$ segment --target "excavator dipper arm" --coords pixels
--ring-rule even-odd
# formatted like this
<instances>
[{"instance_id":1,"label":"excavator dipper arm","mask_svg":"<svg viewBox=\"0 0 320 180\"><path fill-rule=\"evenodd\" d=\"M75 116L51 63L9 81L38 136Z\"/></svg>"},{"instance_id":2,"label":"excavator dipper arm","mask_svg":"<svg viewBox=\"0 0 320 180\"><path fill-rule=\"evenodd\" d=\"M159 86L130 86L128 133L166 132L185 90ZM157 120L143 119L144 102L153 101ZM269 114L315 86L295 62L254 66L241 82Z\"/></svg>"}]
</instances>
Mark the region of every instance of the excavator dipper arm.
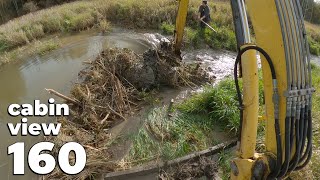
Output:
<instances>
[{"instance_id":1,"label":"excavator dipper arm","mask_svg":"<svg viewBox=\"0 0 320 180\"><path fill-rule=\"evenodd\" d=\"M293 171L301 169L307 165L312 155L312 95L314 91L312 87L310 56L301 5L299 0L245 0L231 0L232 9L239 54L236 60L234 71L234 75L239 103L241 131L239 138L237 157L231 163L231 179L243 180L252 179L282 179ZM264 88L266 132L265 139L266 151L262 153L256 153L256 145L258 121L259 97L259 89L258 62L257 53L260 53L262 67ZM176 22L175 39L175 52L180 55L181 47L188 9L189 0L178 0L179 6ZM247 10L250 16L256 40L256 44L251 43L251 35L247 15ZM238 77L238 67L241 63L243 90L240 89Z\"/></svg>"},{"instance_id":2,"label":"excavator dipper arm","mask_svg":"<svg viewBox=\"0 0 320 180\"><path fill-rule=\"evenodd\" d=\"M250 31L247 27L247 21L246 12L243 0L231 0L239 50L239 55L237 59L242 62L243 80L243 97L239 95L241 110L241 135L239 139L238 157L231 163L232 175L232 179L281 179L293 171L302 169L310 160L312 153L312 118L311 120L312 94L314 90L312 87L310 58L302 11L299 0L265 0L261 1L253 0L246 0L246 7L251 18L256 40L256 45L254 45L244 37L249 35ZM259 104L257 104L258 90L257 77L256 57L252 56L248 57L255 49L260 53L263 75L265 104L266 130L265 140L266 152L260 154L256 153L254 148L256 140L258 118L256 114ZM235 69L235 77L237 85L237 69Z\"/></svg>"}]
</instances>

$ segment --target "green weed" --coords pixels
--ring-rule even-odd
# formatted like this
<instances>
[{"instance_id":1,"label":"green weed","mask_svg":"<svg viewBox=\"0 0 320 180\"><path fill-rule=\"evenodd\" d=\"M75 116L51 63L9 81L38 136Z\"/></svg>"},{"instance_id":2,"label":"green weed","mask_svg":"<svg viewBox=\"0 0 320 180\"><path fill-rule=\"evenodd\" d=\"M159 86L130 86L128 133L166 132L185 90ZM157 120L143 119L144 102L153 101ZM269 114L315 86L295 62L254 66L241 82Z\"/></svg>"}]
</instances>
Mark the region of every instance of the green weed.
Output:
<instances>
[{"instance_id":1,"label":"green weed","mask_svg":"<svg viewBox=\"0 0 320 180\"><path fill-rule=\"evenodd\" d=\"M0 55L0 60L1 58L0 64L5 63L23 58L22 55L25 57L26 56L30 56L35 54L39 55L43 55L48 52L56 49L60 47L61 46L60 42L56 39L48 39L50 40L41 41L37 40L31 43L26 46L21 47L8 52L4 52L1 54Z\"/></svg>"},{"instance_id":2,"label":"green weed","mask_svg":"<svg viewBox=\"0 0 320 180\"><path fill-rule=\"evenodd\" d=\"M219 49L225 49L233 51L236 51L236 47L237 47L236 43L236 39L234 31L228 27L224 26L218 26L212 23L211 25L214 27L217 32L215 32L208 28L205 31L205 39L206 43L210 45L212 48Z\"/></svg>"},{"instance_id":3,"label":"green weed","mask_svg":"<svg viewBox=\"0 0 320 180\"><path fill-rule=\"evenodd\" d=\"M141 129L135 137L133 143L133 145L129 153L129 161L131 162L135 161L136 164L140 164L151 160L158 156L159 146L160 148L159 143L158 143L153 140L145 129Z\"/></svg>"},{"instance_id":4,"label":"green weed","mask_svg":"<svg viewBox=\"0 0 320 180\"><path fill-rule=\"evenodd\" d=\"M228 151L228 152L223 151L225 152L220 153L219 156L218 163L220 168L222 172L222 177L220 177L224 180L229 180L230 178L231 169L230 164L231 161L234 156L233 156L232 152Z\"/></svg>"},{"instance_id":5,"label":"green weed","mask_svg":"<svg viewBox=\"0 0 320 180\"><path fill-rule=\"evenodd\" d=\"M236 95L236 92L233 80L228 79L221 82L218 86L214 87L205 87L203 92L195 95L176 107L183 112L190 113L202 113L209 114L210 120L219 123L222 127L226 127L226 129L235 133L239 132L239 118L240 120L239 114L238 103Z\"/></svg>"},{"instance_id":6,"label":"green weed","mask_svg":"<svg viewBox=\"0 0 320 180\"><path fill-rule=\"evenodd\" d=\"M173 35L175 28L176 27L172 24L168 24L167 22L165 22L161 24L160 28L163 34L168 35Z\"/></svg>"},{"instance_id":7,"label":"green weed","mask_svg":"<svg viewBox=\"0 0 320 180\"><path fill-rule=\"evenodd\" d=\"M153 159L161 159L168 160L183 156L193 152L202 150L216 144L215 138L213 135L214 122L204 115L194 115L179 113L170 118L168 116L166 107L154 109L147 117L145 128L140 130L138 134L134 139L134 144L129 154L128 161L132 162L141 163Z\"/></svg>"},{"instance_id":8,"label":"green weed","mask_svg":"<svg viewBox=\"0 0 320 180\"><path fill-rule=\"evenodd\" d=\"M39 55L43 55L60 47L60 43L57 41L53 39L50 39L50 40L42 42L38 41L38 43L37 41L35 47L35 51L34 53Z\"/></svg>"}]
</instances>

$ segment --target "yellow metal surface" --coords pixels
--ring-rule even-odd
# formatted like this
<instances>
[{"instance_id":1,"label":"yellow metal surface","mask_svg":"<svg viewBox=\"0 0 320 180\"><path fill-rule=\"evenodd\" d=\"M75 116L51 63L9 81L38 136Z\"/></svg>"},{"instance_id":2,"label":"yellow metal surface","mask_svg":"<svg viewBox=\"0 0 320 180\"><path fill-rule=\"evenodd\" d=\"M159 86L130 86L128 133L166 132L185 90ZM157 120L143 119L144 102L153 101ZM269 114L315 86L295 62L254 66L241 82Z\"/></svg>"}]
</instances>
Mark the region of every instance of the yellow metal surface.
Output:
<instances>
[{"instance_id":1,"label":"yellow metal surface","mask_svg":"<svg viewBox=\"0 0 320 180\"><path fill-rule=\"evenodd\" d=\"M175 36L175 49L176 53L180 53L181 48L182 44L183 37L185 25L186 24L187 12L188 12L189 0L179 0L179 4L178 13L176 19L176 29Z\"/></svg>"},{"instance_id":2,"label":"yellow metal surface","mask_svg":"<svg viewBox=\"0 0 320 180\"><path fill-rule=\"evenodd\" d=\"M240 157L244 159L249 159L254 157L256 145L257 133L258 121L259 99L259 81L257 59L255 50L249 50L242 55L242 68L243 90L243 101L244 109L243 116L242 133L240 146L239 153ZM246 47L251 44L241 46L242 49Z\"/></svg>"},{"instance_id":3,"label":"yellow metal surface","mask_svg":"<svg viewBox=\"0 0 320 180\"><path fill-rule=\"evenodd\" d=\"M266 51L270 56L274 64L278 82L278 86L280 98L279 110L280 114L280 126L281 134L284 138L284 131L286 111L286 103L285 98L283 94L287 88L287 79L286 66L284 46L283 41L281 28L276 7L275 0L266 0L262 1L252 0L247 0L246 2L247 6L253 25L256 37L257 45ZM266 137L265 141L267 150L268 151L276 155L276 141L274 123L275 125L274 116L273 91L272 86L272 79L270 70L269 66L267 62L263 56L261 56L262 62L264 84L266 115Z\"/></svg>"},{"instance_id":4,"label":"yellow metal surface","mask_svg":"<svg viewBox=\"0 0 320 180\"><path fill-rule=\"evenodd\" d=\"M246 159L242 159L238 158L234 160L235 165L236 164L238 172L240 172L237 174L231 173L231 179L234 180L250 180L252 175L252 169L255 161L254 160Z\"/></svg>"},{"instance_id":5,"label":"yellow metal surface","mask_svg":"<svg viewBox=\"0 0 320 180\"><path fill-rule=\"evenodd\" d=\"M233 160L233 162L236 166L236 170L234 166L233 168L231 164L231 168L232 169L231 176L231 180L249 180L253 178L253 172L255 167L255 163L258 161L262 161L265 166L265 170L264 168L262 168L261 164L257 166L261 168L262 169L260 170L265 172L263 179L267 179L267 175L269 174L270 170L268 167L268 161L267 157L262 154L256 153L255 153L253 158L251 159L247 159L237 158Z\"/></svg>"}]
</instances>

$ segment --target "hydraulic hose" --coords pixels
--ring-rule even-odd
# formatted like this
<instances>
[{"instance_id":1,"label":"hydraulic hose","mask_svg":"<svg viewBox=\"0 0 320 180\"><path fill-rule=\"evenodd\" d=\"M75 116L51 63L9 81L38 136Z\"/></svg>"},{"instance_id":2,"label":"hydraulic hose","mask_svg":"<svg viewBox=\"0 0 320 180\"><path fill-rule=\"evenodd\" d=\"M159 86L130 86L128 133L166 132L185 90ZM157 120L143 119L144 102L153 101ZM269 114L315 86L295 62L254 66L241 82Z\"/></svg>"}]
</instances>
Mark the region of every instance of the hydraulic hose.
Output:
<instances>
[{"instance_id":1,"label":"hydraulic hose","mask_svg":"<svg viewBox=\"0 0 320 180\"><path fill-rule=\"evenodd\" d=\"M285 147L284 152L284 162L282 165L280 173L276 177L280 179L283 178L286 174L304 167L310 160L312 152L312 119L311 115L312 103L312 82L311 75L310 54L306 34L302 9L299 0L275 0L280 24L281 28L286 60L287 81L288 85L286 94L287 100L287 112L285 122L285 134L284 143Z\"/></svg>"},{"instance_id":2,"label":"hydraulic hose","mask_svg":"<svg viewBox=\"0 0 320 180\"><path fill-rule=\"evenodd\" d=\"M237 95L239 103L240 115L240 130L239 141L241 141L244 111L244 106L238 78L239 64L241 65L241 56L248 50L252 49L261 53L268 62L270 68L273 81L273 87L274 93L273 97L274 109L274 125L276 145L276 159L274 158L275 163L270 168L272 173L268 175L268 179L282 179L289 173L296 170L300 170L308 164L312 155L312 118L311 114L312 106L312 94L314 90L312 86L310 57L309 46L307 39L302 10L299 0L274 0L276 5L283 39L283 48L285 53L285 57L287 78L287 89L284 93L286 98L286 112L285 119L280 120L279 95L277 87L277 79L273 62L270 57L262 48L255 46L250 46L240 49L235 64L234 73ZM284 122L284 132L280 132L280 124ZM282 111L280 116L284 115Z\"/></svg>"},{"instance_id":3,"label":"hydraulic hose","mask_svg":"<svg viewBox=\"0 0 320 180\"><path fill-rule=\"evenodd\" d=\"M307 139L308 123L308 107L306 106L305 105L304 114L303 116L304 118L302 125L303 125L302 130L302 141L301 139L302 143L302 146L300 150L301 154L299 161L300 164L303 160L302 161L303 154L305 147L306 139Z\"/></svg>"},{"instance_id":4,"label":"hydraulic hose","mask_svg":"<svg viewBox=\"0 0 320 180\"><path fill-rule=\"evenodd\" d=\"M303 165L298 166L295 170L297 170L297 171L302 169L310 162L312 155L312 133L313 135L312 127L312 123L311 110L309 110L308 115L308 143L307 148L305 153L301 159L305 161L301 164Z\"/></svg>"},{"instance_id":5,"label":"hydraulic hose","mask_svg":"<svg viewBox=\"0 0 320 180\"><path fill-rule=\"evenodd\" d=\"M306 139L303 140L303 144L305 144L307 138L308 140L308 142L307 147L304 154L302 156L299 162L300 164L304 161L305 161L312 146L312 144L310 143L312 140L310 142L309 137L310 139L308 132L309 134L310 126L312 126L311 121L310 123L311 117L310 118L311 113L311 109L310 111L308 107L307 108L308 110L306 112L307 121L306 126L307 126L306 128L307 130L305 132ZM311 134L312 132L312 127L311 129Z\"/></svg>"},{"instance_id":6,"label":"hydraulic hose","mask_svg":"<svg viewBox=\"0 0 320 180\"><path fill-rule=\"evenodd\" d=\"M287 117L285 121L285 130L285 160L282 167L280 172L278 176L278 177L282 177L285 176L289 168L291 155L291 147L292 145L290 141L291 135L291 118L289 117Z\"/></svg>"},{"instance_id":7,"label":"hydraulic hose","mask_svg":"<svg viewBox=\"0 0 320 180\"><path fill-rule=\"evenodd\" d=\"M296 119L295 124L295 131L296 135L295 142L295 153L291 162L290 161L290 165L289 172L293 171L296 167L299 161L300 147L301 147L300 138L300 124L299 119Z\"/></svg>"},{"instance_id":8,"label":"hydraulic hose","mask_svg":"<svg viewBox=\"0 0 320 180\"><path fill-rule=\"evenodd\" d=\"M268 63L270 68L273 81L274 96L275 114L275 125L274 123L275 129L276 138L277 150L277 156L276 165L273 172L270 174L268 178L273 179L277 177L280 172L282 164L282 145L280 128L279 117L279 99L277 85L277 79L275 69L272 61L269 55L262 48L255 46L247 46L239 51L238 55L235 62L234 73L234 77L239 104L240 114L240 130L239 141L241 141L243 118L243 113L244 107L238 77L238 65L241 60L242 55L247 51L250 50L256 50L262 54L266 59ZM290 147L289 148L287 147L289 151Z\"/></svg>"}]
</instances>

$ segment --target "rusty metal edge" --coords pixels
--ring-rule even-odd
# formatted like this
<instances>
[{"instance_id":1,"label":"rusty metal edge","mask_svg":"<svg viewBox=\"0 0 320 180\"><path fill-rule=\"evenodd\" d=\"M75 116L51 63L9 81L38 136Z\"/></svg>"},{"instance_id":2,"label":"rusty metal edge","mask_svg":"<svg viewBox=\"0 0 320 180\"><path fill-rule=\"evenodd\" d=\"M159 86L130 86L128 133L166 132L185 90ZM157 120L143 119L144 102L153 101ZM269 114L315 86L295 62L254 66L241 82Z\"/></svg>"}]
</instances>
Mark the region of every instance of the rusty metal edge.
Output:
<instances>
[{"instance_id":1,"label":"rusty metal edge","mask_svg":"<svg viewBox=\"0 0 320 180\"><path fill-rule=\"evenodd\" d=\"M200 157L202 157L211 156L221 152L224 150L229 149L236 146L237 144L237 140L233 140L223 143L219 144L215 146L205 150L197 152L191 154L177 159L164 162L160 162L156 164L152 165L148 165L137 167L132 168L128 170L116 172L109 173L105 175L104 179L107 180L111 180L123 178L135 177L149 174L158 172L160 170L158 169L163 169L169 167L173 167L178 165L184 163L194 160Z\"/></svg>"}]
</instances>

